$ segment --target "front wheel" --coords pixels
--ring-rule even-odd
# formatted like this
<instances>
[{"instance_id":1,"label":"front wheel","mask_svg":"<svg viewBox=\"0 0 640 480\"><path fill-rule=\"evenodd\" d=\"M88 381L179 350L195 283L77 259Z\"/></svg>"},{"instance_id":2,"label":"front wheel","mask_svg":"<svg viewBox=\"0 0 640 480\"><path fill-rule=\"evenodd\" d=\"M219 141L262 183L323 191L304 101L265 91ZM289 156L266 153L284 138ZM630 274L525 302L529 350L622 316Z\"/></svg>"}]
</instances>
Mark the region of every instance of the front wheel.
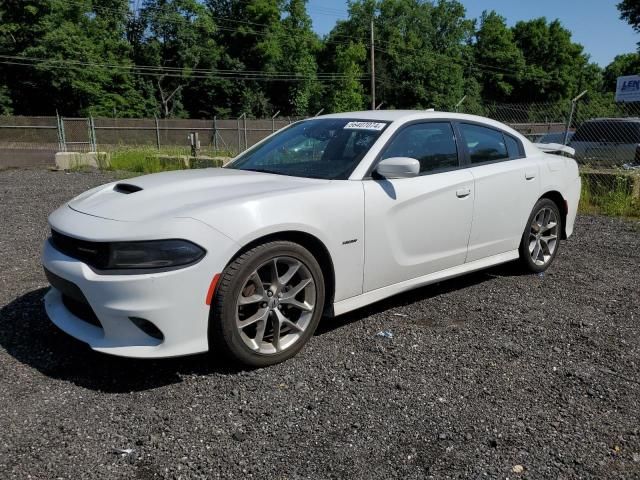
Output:
<instances>
[{"instance_id":1,"label":"front wheel","mask_svg":"<svg viewBox=\"0 0 640 480\"><path fill-rule=\"evenodd\" d=\"M560 243L560 238L562 230L562 218L556 203L549 199L543 198L538 201L533 209L522 237L519 249L520 260L524 267L531 272L538 273L545 271L551 264L557 254Z\"/></svg>"},{"instance_id":2,"label":"front wheel","mask_svg":"<svg viewBox=\"0 0 640 480\"><path fill-rule=\"evenodd\" d=\"M210 345L230 357L247 365L260 367L275 364L293 357L304 345L313 334L322 314L325 292L322 271L313 255L300 245L285 241L274 241L256 247L246 252L229 264L223 273L213 301L210 324Z\"/></svg>"}]
</instances>

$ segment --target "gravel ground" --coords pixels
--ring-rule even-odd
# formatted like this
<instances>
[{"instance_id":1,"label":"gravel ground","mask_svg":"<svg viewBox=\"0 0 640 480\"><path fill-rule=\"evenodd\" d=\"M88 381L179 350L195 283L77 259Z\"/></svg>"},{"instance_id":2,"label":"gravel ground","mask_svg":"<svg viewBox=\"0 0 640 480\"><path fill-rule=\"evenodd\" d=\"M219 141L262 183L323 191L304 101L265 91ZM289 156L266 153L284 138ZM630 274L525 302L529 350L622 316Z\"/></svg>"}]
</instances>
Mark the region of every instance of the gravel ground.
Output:
<instances>
[{"instance_id":1,"label":"gravel ground","mask_svg":"<svg viewBox=\"0 0 640 480\"><path fill-rule=\"evenodd\" d=\"M111 178L97 173L69 174L36 170L0 171L0 450L0 478L317 478L640 478L640 295L638 287L640 260L640 225L601 217L579 217L574 238L564 243L554 266L543 276L520 275L511 264L401 295L338 319L324 321L308 346L293 360L271 368L243 372L209 355L158 361L118 359L95 353L49 324L40 301L47 287L39 262L40 245L47 235L46 214L70 197ZM393 332L393 339L375 336L381 329Z\"/></svg>"}]
</instances>

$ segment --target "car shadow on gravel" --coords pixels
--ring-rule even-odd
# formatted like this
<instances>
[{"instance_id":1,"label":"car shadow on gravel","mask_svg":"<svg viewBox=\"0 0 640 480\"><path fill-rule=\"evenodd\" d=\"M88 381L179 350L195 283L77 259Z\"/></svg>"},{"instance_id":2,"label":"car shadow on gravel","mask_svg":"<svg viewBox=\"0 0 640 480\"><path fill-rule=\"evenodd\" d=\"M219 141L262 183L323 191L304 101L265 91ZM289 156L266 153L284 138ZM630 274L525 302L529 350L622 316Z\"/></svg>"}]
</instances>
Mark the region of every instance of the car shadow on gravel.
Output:
<instances>
[{"instance_id":1,"label":"car shadow on gravel","mask_svg":"<svg viewBox=\"0 0 640 480\"><path fill-rule=\"evenodd\" d=\"M44 309L43 298L48 288L40 288L19 297L0 309L0 346L16 359L52 378L71 382L88 389L112 393L118 393L147 390L181 382L184 375L207 375L213 373L228 375L238 374L242 368L210 353L170 359L146 360L115 357L93 351L86 345L62 332L49 321ZM321 335L380 312L434 297L482 283L497 277L521 275L516 265L509 264L410 291L376 303L334 319L326 319L320 323L315 335Z\"/></svg>"},{"instance_id":2,"label":"car shadow on gravel","mask_svg":"<svg viewBox=\"0 0 640 480\"><path fill-rule=\"evenodd\" d=\"M455 291L460 290L498 278L531 275L520 266L519 262L515 261L482 270L398 294L333 319L323 319L316 330L316 335L322 335L352 323L360 321L374 314L405 306ZM432 326L432 325L423 321L423 326Z\"/></svg>"},{"instance_id":3,"label":"car shadow on gravel","mask_svg":"<svg viewBox=\"0 0 640 480\"><path fill-rule=\"evenodd\" d=\"M42 288L30 292L14 300L0 309L0 346L19 361L32 367L52 378L68 381L88 389L116 393L146 390L181 382L183 375L236 374L241 370L237 367L209 354L203 354L171 359L149 360L133 359L116 357L93 351L85 344L67 335L52 324L47 317L42 299L48 289Z\"/></svg>"}]
</instances>

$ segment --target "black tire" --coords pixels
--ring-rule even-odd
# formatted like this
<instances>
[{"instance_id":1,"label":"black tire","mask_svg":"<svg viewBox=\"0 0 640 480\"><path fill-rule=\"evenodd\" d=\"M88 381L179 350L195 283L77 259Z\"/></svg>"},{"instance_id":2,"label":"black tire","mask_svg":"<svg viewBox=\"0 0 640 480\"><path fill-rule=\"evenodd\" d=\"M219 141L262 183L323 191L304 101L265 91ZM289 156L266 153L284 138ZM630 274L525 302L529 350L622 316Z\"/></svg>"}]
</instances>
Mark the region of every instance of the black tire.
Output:
<instances>
[{"instance_id":1,"label":"black tire","mask_svg":"<svg viewBox=\"0 0 640 480\"><path fill-rule=\"evenodd\" d=\"M314 333L323 312L325 293L325 286L322 271L315 257L307 250L298 244L287 241L272 241L252 248L238 257L227 266L221 276L212 303L209 325L209 340L210 350L215 353L219 352L231 360L253 367L264 367L282 362L296 355ZM266 262L277 257L291 257L303 264L311 275L315 284L315 305L310 322L297 340L289 347L278 353L264 354L254 351L245 344L236 325L237 300L250 275Z\"/></svg>"},{"instance_id":2,"label":"black tire","mask_svg":"<svg viewBox=\"0 0 640 480\"><path fill-rule=\"evenodd\" d=\"M527 221L521 240L519 248L520 260L521 265L528 271L535 273L541 273L548 269L557 255L560 245L563 219L556 203L547 198L541 198L535 205ZM557 225L556 230L557 239L555 242L555 247L549 258L541 265L535 262L530 251L531 227L535 219L543 209L551 209L555 215Z\"/></svg>"}]
</instances>

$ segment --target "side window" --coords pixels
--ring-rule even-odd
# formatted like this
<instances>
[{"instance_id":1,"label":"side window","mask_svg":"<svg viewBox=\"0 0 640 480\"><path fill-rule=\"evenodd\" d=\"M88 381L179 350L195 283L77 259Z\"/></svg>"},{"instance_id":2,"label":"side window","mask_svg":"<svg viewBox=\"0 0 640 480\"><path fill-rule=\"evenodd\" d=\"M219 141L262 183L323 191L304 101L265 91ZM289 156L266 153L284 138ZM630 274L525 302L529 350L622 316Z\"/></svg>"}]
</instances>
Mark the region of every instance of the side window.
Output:
<instances>
[{"instance_id":1,"label":"side window","mask_svg":"<svg viewBox=\"0 0 640 480\"><path fill-rule=\"evenodd\" d=\"M469 124L461 123L460 128L469 152L471 164L508 159L509 155L503 134L495 129Z\"/></svg>"},{"instance_id":2,"label":"side window","mask_svg":"<svg viewBox=\"0 0 640 480\"><path fill-rule=\"evenodd\" d=\"M504 138L505 140L508 153L510 159L517 159L523 157L520 147L520 143L514 138L507 134L504 134Z\"/></svg>"},{"instance_id":3,"label":"side window","mask_svg":"<svg viewBox=\"0 0 640 480\"><path fill-rule=\"evenodd\" d=\"M399 132L386 148L381 158L406 157L417 159L420 163L420 172L424 173L449 168L459 167L457 148L453 128L449 122L427 122L408 126Z\"/></svg>"}]
</instances>

